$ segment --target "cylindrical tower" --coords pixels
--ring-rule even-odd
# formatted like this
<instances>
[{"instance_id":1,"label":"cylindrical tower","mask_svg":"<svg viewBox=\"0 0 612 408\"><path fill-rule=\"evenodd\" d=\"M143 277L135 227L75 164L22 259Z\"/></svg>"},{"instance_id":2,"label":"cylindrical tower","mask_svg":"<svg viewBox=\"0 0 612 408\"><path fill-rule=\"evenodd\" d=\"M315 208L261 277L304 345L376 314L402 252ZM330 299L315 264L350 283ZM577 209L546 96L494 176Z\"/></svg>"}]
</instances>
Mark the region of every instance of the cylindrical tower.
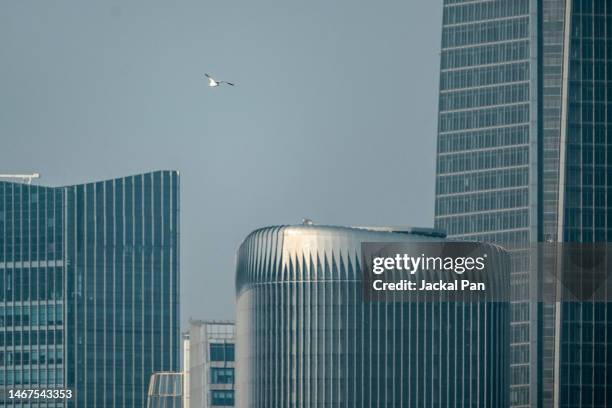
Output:
<instances>
[{"instance_id":1,"label":"cylindrical tower","mask_svg":"<svg viewBox=\"0 0 612 408\"><path fill-rule=\"evenodd\" d=\"M425 230L402 230L390 228L359 228L302 225L263 228L250 233L238 250L236 281L237 307L237 406L244 408L293 407L434 407L463 406L496 408L507 406L509 308L506 302L364 302L361 280L361 243L366 242L384 242L417 243L443 241L442 237Z\"/></svg>"}]
</instances>

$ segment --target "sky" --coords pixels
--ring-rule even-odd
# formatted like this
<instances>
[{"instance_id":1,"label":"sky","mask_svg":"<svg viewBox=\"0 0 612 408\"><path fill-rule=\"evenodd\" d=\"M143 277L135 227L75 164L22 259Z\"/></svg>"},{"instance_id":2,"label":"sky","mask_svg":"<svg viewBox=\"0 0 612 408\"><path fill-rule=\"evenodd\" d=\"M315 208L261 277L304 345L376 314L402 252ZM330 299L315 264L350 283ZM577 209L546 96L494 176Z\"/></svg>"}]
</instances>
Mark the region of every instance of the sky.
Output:
<instances>
[{"instance_id":1,"label":"sky","mask_svg":"<svg viewBox=\"0 0 612 408\"><path fill-rule=\"evenodd\" d=\"M234 319L235 251L249 232L261 226L299 223L306 217L318 224L433 226L435 155L442 1L282 0L182 0L173 2L154 0L47 1L3 0L0 6L0 173L42 173L38 184L56 186L101 180L160 169L174 169L181 172L181 320L198 319ZM207 88L204 72L237 84L233 87Z\"/></svg>"}]
</instances>

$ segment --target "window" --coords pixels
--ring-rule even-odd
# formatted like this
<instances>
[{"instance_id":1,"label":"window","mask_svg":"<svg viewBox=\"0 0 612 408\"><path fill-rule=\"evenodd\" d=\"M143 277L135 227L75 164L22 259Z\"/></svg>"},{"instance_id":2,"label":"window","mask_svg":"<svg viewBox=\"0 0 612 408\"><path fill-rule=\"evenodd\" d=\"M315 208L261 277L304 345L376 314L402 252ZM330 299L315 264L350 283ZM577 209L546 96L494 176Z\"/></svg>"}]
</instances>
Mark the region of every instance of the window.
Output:
<instances>
[{"instance_id":1,"label":"window","mask_svg":"<svg viewBox=\"0 0 612 408\"><path fill-rule=\"evenodd\" d=\"M234 390L213 390L211 393L211 406L234 406Z\"/></svg>"},{"instance_id":2,"label":"window","mask_svg":"<svg viewBox=\"0 0 612 408\"><path fill-rule=\"evenodd\" d=\"M234 343L210 343L210 361L234 361Z\"/></svg>"},{"instance_id":3,"label":"window","mask_svg":"<svg viewBox=\"0 0 612 408\"><path fill-rule=\"evenodd\" d=\"M234 384L234 368L225 368L211 367L211 383L216 384Z\"/></svg>"}]
</instances>

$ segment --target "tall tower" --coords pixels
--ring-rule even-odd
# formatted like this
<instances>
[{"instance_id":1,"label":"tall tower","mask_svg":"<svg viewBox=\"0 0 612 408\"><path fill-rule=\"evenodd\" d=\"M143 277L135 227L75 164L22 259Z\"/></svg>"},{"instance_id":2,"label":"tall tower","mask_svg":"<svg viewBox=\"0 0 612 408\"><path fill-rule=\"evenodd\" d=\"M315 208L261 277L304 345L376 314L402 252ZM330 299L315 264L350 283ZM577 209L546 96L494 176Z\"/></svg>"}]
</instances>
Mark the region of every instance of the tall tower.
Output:
<instances>
[{"instance_id":1,"label":"tall tower","mask_svg":"<svg viewBox=\"0 0 612 408\"><path fill-rule=\"evenodd\" d=\"M149 173L99 182L63 187L46 187L18 183L0 182L0 328L0 392L12 389L71 389L73 398L68 401L58 401L40 406L104 407L144 406L150 374L161 371L178 371L180 345L179 328L179 219L179 176L174 170Z\"/></svg>"},{"instance_id":2,"label":"tall tower","mask_svg":"<svg viewBox=\"0 0 612 408\"><path fill-rule=\"evenodd\" d=\"M420 243L443 245L447 241L435 231L416 228L319 226L304 222L300 225L261 228L248 235L239 247L236 264L236 299L237 311L236 334L236 368L237 406L241 408L296 407L325 408L392 408L451 407L498 408L507 407L509 308L507 302L401 301L386 299L370 301L363 295L368 273L362 257L362 243L402 243L409 253L418 253ZM492 252L488 262L495 262L497 279L507 283L507 254L497 246L482 245Z\"/></svg>"},{"instance_id":3,"label":"tall tower","mask_svg":"<svg viewBox=\"0 0 612 408\"><path fill-rule=\"evenodd\" d=\"M612 159L612 131L608 127L612 112L608 102L612 97L612 0L444 0L437 155L435 226L447 230L450 237L477 239L499 243L513 251L512 290L514 298L512 314L510 404L515 407L535 406L603 406L612 404L607 385L612 384L605 336L600 335L612 322L612 311L603 304L571 304L551 305L527 301L539 285L537 273L530 273L529 245L538 242L602 242L612 240L612 180L609 176ZM579 337L564 334L581 328Z\"/></svg>"}]
</instances>

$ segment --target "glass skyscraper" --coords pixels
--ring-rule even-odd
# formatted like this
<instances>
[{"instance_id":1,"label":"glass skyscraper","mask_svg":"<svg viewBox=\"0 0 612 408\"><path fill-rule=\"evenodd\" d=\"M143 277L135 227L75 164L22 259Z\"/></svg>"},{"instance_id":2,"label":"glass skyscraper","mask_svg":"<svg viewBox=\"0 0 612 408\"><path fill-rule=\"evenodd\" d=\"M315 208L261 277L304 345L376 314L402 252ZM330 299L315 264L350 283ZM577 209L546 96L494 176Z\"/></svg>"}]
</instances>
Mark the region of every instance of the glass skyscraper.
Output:
<instances>
[{"instance_id":1,"label":"glass skyscraper","mask_svg":"<svg viewBox=\"0 0 612 408\"><path fill-rule=\"evenodd\" d=\"M153 372L178 370L180 365L179 308L179 174L173 171L158 171L150 173L81 185L53 188L0 181L0 386L2 390L14 389L69 388L75 397L66 404L70 407L129 407L145 405L148 381ZM47 405L41 400L28 400L34 406L66 406L61 403Z\"/></svg>"},{"instance_id":2,"label":"glass skyscraper","mask_svg":"<svg viewBox=\"0 0 612 408\"><path fill-rule=\"evenodd\" d=\"M514 298L512 313L510 404L515 407L538 406L604 407L612 405L612 358L609 351L612 310L602 303L547 304L527 301L540 286L540 274L528 272L536 269L537 260L527 254L529 245L538 242L603 242L612 241L612 181L609 163L612 159L612 106L608 102L612 97L612 0L444 0L437 155L436 200L436 227L445 229L450 236L496 242L513 251L512 289Z\"/></svg>"}]
</instances>

